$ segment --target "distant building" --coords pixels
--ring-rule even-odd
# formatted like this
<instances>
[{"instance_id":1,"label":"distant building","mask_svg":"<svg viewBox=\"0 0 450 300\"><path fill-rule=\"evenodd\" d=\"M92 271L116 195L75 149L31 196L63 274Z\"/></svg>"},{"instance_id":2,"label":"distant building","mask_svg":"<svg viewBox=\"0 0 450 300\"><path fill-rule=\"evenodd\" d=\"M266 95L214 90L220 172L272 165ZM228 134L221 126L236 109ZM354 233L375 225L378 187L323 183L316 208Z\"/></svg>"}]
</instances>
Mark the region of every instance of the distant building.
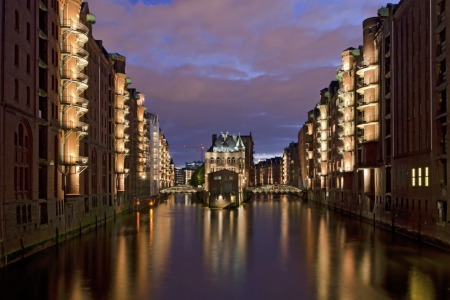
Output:
<instances>
[{"instance_id":1,"label":"distant building","mask_svg":"<svg viewBox=\"0 0 450 300\"><path fill-rule=\"evenodd\" d=\"M160 162L159 169L159 188L162 189L174 186L175 176L174 163L170 155L169 143L164 135L160 129L159 136L159 158Z\"/></svg>"},{"instance_id":2,"label":"distant building","mask_svg":"<svg viewBox=\"0 0 450 300\"><path fill-rule=\"evenodd\" d=\"M288 147L283 150L283 172L282 183L286 185L297 187L300 185L299 180L299 164L298 147L298 143L291 142Z\"/></svg>"},{"instance_id":3,"label":"distant building","mask_svg":"<svg viewBox=\"0 0 450 300\"><path fill-rule=\"evenodd\" d=\"M270 158L263 161L258 162L255 166L255 185L259 186L263 185L282 184L283 157L273 157L275 158Z\"/></svg>"},{"instance_id":4,"label":"distant building","mask_svg":"<svg viewBox=\"0 0 450 300\"><path fill-rule=\"evenodd\" d=\"M247 186L254 186L255 184L255 176L254 155L254 143L251 131L249 135L242 135L240 136L244 144L245 148L245 169L244 171L246 183Z\"/></svg>"},{"instance_id":5,"label":"distant building","mask_svg":"<svg viewBox=\"0 0 450 300\"><path fill-rule=\"evenodd\" d=\"M186 162L185 165L184 172L185 180L185 184L189 184L192 177L192 175L196 169L203 165L205 163L202 161L193 161L191 162Z\"/></svg>"},{"instance_id":6,"label":"distant building","mask_svg":"<svg viewBox=\"0 0 450 300\"><path fill-rule=\"evenodd\" d=\"M195 170L199 167L203 165L205 163L202 161L194 161L190 162L187 162L185 163L185 167L186 169Z\"/></svg>"},{"instance_id":7,"label":"distant building","mask_svg":"<svg viewBox=\"0 0 450 300\"><path fill-rule=\"evenodd\" d=\"M174 184L177 185L185 185L186 183L186 177L185 172L186 174L186 170L185 168L181 168L175 167L174 171L175 173L175 180Z\"/></svg>"},{"instance_id":8,"label":"distant building","mask_svg":"<svg viewBox=\"0 0 450 300\"><path fill-rule=\"evenodd\" d=\"M160 130L158 114L150 113L148 115L149 136L150 138L149 144L150 162L150 168L149 172L150 180L150 195L157 195L160 190L160 177L159 177L161 161L160 158Z\"/></svg>"}]
</instances>

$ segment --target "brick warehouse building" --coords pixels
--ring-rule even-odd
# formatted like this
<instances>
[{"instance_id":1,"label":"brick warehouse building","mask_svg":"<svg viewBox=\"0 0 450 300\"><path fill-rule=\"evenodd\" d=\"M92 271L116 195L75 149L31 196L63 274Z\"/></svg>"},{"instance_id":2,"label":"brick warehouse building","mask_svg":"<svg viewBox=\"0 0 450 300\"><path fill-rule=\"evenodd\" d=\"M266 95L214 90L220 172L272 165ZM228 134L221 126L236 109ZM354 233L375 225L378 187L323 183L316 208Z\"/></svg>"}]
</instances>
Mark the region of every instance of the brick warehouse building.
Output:
<instances>
[{"instance_id":1,"label":"brick warehouse building","mask_svg":"<svg viewBox=\"0 0 450 300\"><path fill-rule=\"evenodd\" d=\"M404 0L395 5L390 4L378 10L378 16L364 20L362 28L363 45L357 48L349 48L342 52L342 64L336 73L337 89L335 80L321 92L321 99L315 110L308 113L308 120L299 133L300 158L300 178L304 186L309 188L308 198L422 238L450 246L450 223L448 199L447 102L449 98L446 73L449 57L446 44L449 34L446 1L440 0L426 1Z\"/></svg>"},{"instance_id":2,"label":"brick warehouse building","mask_svg":"<svg viewBox=\"0 0 450 300\"><path fill-rule=\"evenodd\" d=\"M144 96L132 89L133 98L127 89L131 81L126 74L126 59L123 55L108 52L92 34L95 17L89 10L88 4L78 0L4 0L0 6L1 19L0 74L0 200L0 265L52 244L63 235L74 233L130 208L132 197L150 195L150 184L143 181L149 180L148 142L151 133L145 117ZM129 182L132 177L141 180L134 186ZM129 129L134 123L137 130Z\"/></svg>"}]
</instances>

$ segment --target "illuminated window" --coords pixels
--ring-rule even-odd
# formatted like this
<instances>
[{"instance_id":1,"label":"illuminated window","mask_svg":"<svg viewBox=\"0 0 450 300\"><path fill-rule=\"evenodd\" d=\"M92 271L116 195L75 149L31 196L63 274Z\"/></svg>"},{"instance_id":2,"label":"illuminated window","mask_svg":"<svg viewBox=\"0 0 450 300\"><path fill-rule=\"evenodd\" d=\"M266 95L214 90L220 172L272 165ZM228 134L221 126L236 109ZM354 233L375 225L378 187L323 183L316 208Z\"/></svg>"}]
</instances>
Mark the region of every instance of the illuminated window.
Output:
<instances>
[{"instance_id":1,"label":"illuminated window","mask_svg":"<svg viewBox=\"0 0 450 300\"><path fill-rule=\"evenodd\" d=\"M418 186L422 186L422 169L420 168L418 168Z\"/></svg>"},{"instance_id":2,"label":"illuminated window","mask_svg":"<svg viewBox=\"0 0 450 300\"><path fill-rule=\"evenodd\" d=\"M412 186L416 186L416 175L414 167L412 170Z\"/></svg>"},{"instance_id":3,"label":"illuminated window","mask_svg":"<svg viewBox=\"0 0 450 300\"><path fill-rule=\"evenodd\" d=\"M424 173L425 177L424 180L424 184L425 186L429 186L429 171L428 167L425 167L425 175Z\"/></svg>"}]
</instances>

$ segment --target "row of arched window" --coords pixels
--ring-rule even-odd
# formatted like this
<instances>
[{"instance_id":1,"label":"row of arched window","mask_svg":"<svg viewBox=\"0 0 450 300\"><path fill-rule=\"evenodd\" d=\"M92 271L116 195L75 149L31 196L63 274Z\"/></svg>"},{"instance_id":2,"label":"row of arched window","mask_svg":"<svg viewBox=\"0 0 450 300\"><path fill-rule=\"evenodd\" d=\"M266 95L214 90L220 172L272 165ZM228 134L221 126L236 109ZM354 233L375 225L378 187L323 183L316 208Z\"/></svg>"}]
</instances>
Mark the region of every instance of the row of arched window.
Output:
<instances>
[{"instance_id":1,"label":"row of arched window","mask_svg":"<svg viewBox=\"0 0 450 300\"><path fill-rule=\"evenodd\" d=\"M216 163L217 164L235 164L236 162L236 158L234 157L228 157L226 158L220 158L214 159L216 158L210 158L210 163L212 164ZM242 158L240 158L240 161L242 161Z\"/></svg>"}]
</instances>

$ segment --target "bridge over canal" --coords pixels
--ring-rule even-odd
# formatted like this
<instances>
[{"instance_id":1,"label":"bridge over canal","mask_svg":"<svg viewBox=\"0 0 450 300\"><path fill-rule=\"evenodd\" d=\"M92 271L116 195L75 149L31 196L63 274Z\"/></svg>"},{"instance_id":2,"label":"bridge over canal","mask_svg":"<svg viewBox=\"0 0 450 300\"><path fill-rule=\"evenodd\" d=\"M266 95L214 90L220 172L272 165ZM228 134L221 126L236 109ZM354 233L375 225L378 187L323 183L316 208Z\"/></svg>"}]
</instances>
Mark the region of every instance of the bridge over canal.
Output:
<instances>
[{"instance_id":1,"label":"bridge over canal","mask_svg":"<svg viewBox=\"0 0 450 300\"><path fill-rule=\"evenodd\" d=\"M195 193L199 190L189 185L177 185L179 186L175 186L163 189L159 192L162 194L171 194L186 193L190 194Z\"/></svg>"},{"instance_id":2,"label":"bridge over canal","mask_svg":"<svg viewBox=\"0 0 450 300\"><path fill-rule=\"evenodd\" d=\"M305 191L302 190L296 187L285 185L281 185L276 184L272 185L266 185L262 186L250 187L246 188L246 192L253 194L289 194L296 195L302 197L304 196Z\"/></svg>"}]
</instances>

